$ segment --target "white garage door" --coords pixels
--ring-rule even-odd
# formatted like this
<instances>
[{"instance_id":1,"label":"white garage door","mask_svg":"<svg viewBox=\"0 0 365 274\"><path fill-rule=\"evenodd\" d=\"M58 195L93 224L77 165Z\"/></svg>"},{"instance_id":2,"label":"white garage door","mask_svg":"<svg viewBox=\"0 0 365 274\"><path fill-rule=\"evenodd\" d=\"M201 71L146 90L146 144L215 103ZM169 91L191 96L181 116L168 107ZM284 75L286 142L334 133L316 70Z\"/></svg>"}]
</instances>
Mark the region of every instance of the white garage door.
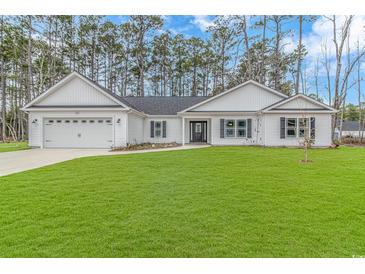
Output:
<instances>
[{"instance_id":1,"label":"white garage door","mask_svg":"<svg viewBox=\"0 0 365 274\"><path fill-rule=\"evenodd\" d=\"M113 144L113 135L112 118L46 118L44 121L44 147L49 148L110 148Z\"/></svg>"}]
</instances>

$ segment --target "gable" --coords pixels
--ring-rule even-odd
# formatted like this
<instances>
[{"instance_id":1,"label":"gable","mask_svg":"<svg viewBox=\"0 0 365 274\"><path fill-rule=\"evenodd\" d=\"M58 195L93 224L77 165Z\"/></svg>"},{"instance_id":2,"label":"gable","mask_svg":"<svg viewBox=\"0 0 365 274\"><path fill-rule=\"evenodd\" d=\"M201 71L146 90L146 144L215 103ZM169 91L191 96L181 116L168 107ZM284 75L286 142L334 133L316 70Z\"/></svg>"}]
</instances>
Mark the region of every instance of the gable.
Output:
<instances>
[{"instance_id":1,"label":"gable","mask_svg":"<svg viewBox=\"0 0 365 274\"><path fill-rule=\"evenodd\" d=\"M256 111L260 110L281 100L287 96L283 95L280 95L270 91L265 88L255 84L251 83L246 84L242 85L228 93L213 99L194 108L189 111Z\"/></svg>"},{"instance_id":2,"label":"gable","mask_svg":"<svg viewBox=\"0 0 365 274\"><path fill-rule=\"evenodd\" d=\"M76 76L70 79L62 85L51 92L39 101L34 104L34 106L95 106L120 106L119 104L104 94L95 87L86 81Z\"/></svg>"},{"instance_id":3,"label":"gable","mask_svg":"<svg viewBox=\"0 0 365 274\"><path fill-rule=\"evenodd\" d=\"M312 102L307 99L303 97L298 97L284 103L279 106L273 108L273 110L287 110L298 109L302 110L303 109L318 110L322 110L327 109L322 106L316 103Z\"/></svg>"}]
</instances>

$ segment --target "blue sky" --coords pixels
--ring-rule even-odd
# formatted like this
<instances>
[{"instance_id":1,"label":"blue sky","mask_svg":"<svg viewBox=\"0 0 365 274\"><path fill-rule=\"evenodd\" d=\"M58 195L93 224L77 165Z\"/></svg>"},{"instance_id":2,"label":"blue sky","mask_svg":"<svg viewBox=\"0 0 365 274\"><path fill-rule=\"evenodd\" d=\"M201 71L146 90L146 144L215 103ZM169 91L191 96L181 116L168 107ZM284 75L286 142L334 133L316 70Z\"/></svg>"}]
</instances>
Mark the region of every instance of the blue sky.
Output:
<instances>
[{"instance_id":1,"label":"blue sky","mask_svg":"<svg viewBox=\"0 0 365 274\"><path fill-rule=\"evenodd\" d=\"M204 39L209 37L209 35L206 31L206 29L214 20L215 16L211 15L193 16L187 16L180 15L176 16L163 16L164 20L164 29L170 31L174 34L183 34L186 36L195 36L200 37ZM116 23L120 23L128 21L128 16L108 16L108 19ZM295 20L290 20L289 23L285 24L284 27L285 30L296 29L299 27ZM310 32L312 23L305 23L303 27L304 33Z\"/></svg>"},{"instance_id":2,"label":"blue sky","mask_svg":"<svg viewBox=\"0 0 365 274\"><path fill-rule=\"evenodd\" d=\"M307 83L307 89L309 93L315 93L314 82L314 72L317 61L319 63L319 92L324 101L328 102L328 97L326 87L326 76L324 67L321 62L323 58L323 45L327 46L330 59L330 68L331 80L333 81L335 73L335 61L334 46L332 40L333 31L331 23L323 16L319 16L315 22L304 22L303 29L303 41L306 47L308 54L303 63L303 70L309 80ZM182 34L187 37L195 36L204 39L210 38L206 30L212 22L216 16L205 15L199 16L180 16L163 16L164 20L163 30L168 30L174 34ZM350 56L353 58L356 52L357 41L360 41L360 47L365 47L365 34L364 30L365 22L365 16L355 16L352 25L349 44L351 49ZM291 51L297 46L298 40L298 33L297 35L298 25L297 20L294 18L286 23L283 27L284 30L289 32L283 42L284 46L284 50ZM108 16L108 19L116 23L121 23L128 20L128 16ZM357 94L353 87L348 93L348 102L357 103ZM338 16L338 27L344 20L344 16ZM355 75L349 78L351 82L355 81ZM362 71L365 71L365 65L362 63Z\"/></svg>"},{"instance_id":3,"label":"blue sky","mask_svg":"<svg viewBox=\"0 0 365 274\"><path fill-rule=\"evenodd\" d=\"M170 31L175 34L183 34L187 36L197 36L202 38L206 38L209 36L205 30L208 25L213 21L215 16L184 16L180 15L178 16L163 16L164 20L164 29ZM116 23L120 23L124 22L128 20L128 16L108 16L108 19Z\"/></svg>"}]
</instances>

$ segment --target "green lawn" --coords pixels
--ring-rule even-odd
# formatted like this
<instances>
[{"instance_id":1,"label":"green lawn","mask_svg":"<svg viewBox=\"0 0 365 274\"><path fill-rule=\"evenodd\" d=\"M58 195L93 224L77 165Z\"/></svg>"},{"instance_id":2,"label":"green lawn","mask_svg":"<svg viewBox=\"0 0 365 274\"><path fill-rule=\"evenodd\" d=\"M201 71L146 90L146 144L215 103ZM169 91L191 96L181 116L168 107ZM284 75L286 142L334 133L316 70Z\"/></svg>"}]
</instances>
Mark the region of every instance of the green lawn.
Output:
<instances>
[{"instance_id":1,"label":"green lawn","mask_svg":"<svg viewBox=\"0 0 365 274\"><path fill-rule=\"evenodd\" d=\"M23 150L28 149L28 143L26 142L18 142L4 143L0 142L0 153L3 152L8 152L12 151Z\"/></svg>"},{"instance_id":2,"label":"green lawn","mask_svg":"<svg viewBox=\"0 0 365 274\"><path fill-rule=\"evenodd\" d=\"M348 257L365 255L365 149L359 148L321 149L310 150L310 157L314 163L306 164L299 163L304 153L299 149L241 147L214 147L194 150L160 152L141 154L83 158L0 178L0 257Z\"/></svg>"}]
</instances>

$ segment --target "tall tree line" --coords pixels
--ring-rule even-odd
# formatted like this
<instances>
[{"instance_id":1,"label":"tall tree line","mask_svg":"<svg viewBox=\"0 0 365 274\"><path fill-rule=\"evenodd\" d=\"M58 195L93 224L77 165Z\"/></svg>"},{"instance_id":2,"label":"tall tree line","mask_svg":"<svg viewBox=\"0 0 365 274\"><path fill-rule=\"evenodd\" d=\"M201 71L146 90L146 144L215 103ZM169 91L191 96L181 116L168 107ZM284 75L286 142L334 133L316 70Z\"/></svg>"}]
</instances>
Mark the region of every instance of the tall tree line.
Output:
<instances>
[{"instance_id":1,"label":"tall tree line","mask_svg":"<svg viewBox=\"0 0 365 274\"><path fill-rule=\"evenodd\" d=\"M0 94L1 98L0 139L4 140L7 138L22 139L26 138L26 116L20 111L21 107L56 83L71 71L77 71L104 86L116 94L122 96L205 96L217 94L247 80L252 79L288 94L303 92L306 80L302 62L307 52L302 41L303 25L310 21L314 21L317 17L299 16L217 16L207 30L207 39L179 34L164 29L164 18L160 16L129 16L125 22L117 24L105 16L64 16L0 16ZM294 30L300 39L290 52L285 49L285 39L294 34L285 26L294 22L298 24L298 29ZM342 87L335 81L337 90L333 97L340 97ZM334 98L337 108L342 102L341 98ZM337 81L343 81L340 74Z\"/></svg>"}]
</instances>

